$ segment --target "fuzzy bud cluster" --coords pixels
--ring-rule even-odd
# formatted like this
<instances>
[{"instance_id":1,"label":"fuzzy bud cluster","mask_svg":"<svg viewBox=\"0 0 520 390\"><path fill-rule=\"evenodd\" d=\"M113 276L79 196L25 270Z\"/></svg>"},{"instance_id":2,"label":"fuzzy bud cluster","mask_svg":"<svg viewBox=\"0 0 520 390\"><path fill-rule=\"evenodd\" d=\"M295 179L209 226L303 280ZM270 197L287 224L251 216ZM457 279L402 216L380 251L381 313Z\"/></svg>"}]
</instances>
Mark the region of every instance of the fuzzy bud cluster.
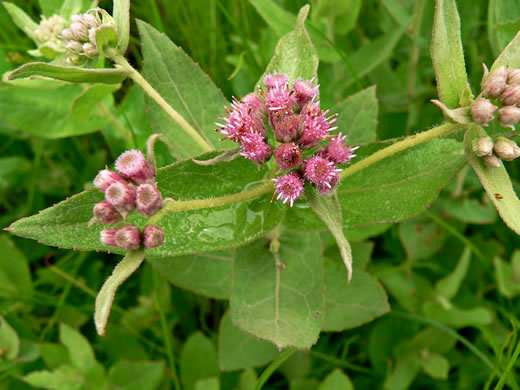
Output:
<instances>
[{"instance_id":1,"label":"fuzzy bud cluster","mask_svg":"<svg viewBox=\"0 0 520 390\"><path fill-rule=\"evenodd\" d=\"M53 15L48 18L43 16L38 26L34 31L34 39L38 46L38 49L29 51L29 54L36 56L43 56L53 60L56 56L65 52L64 42L60 37L62 31L67 25L66 19L59 15Z\"/></svg>"},{"instance_id":2,"label":"fuzzy bud cluster","mask_svg":"<svg viewBox=\"0 0 520 390\"><path fill-rule=\"evenodd\" d=\"M333 125L336 120L336 115L330 115L328 110L322 111L318 100L319 86L313 85L312 81L296 80L291 89L287 75L279 73L266 75L264 82L266 90L260 89L258 93L250 93L240 101L235 99L230 110L226 108L227 116L221 117L222 122L216 124L220 133L225 135L224 139L229 139L240 144L242 156L259 164L267 162L273 154L282 172L290 171L274 179L277 198L292 205L303 193L305 181L311 182L322 194L327 194L339 184L339 169L336 165L348 163L355 156L354 151L358 148L349 146L345 143L346 136L331 136L330 132L338 128ZM268 143L268 128L272 131L273 138L280 146L274 147ZM330 141L325 148L319 145L319 141Z\"/></svg>"},{"instance_id":3,"label":"fuzzy bud cluster","mask_svg":"<svg viewBox=\"0 0 520 390\"><path fill-rule=\"evenodd\" d=\"M470 110L472 119L475 122L485 126L495 118L495 113L500 124L513 130L515 125L520 122L520 69L513 69L507 70L503 65L489 75L486 67L482 85L482 96L476 99L471 106Z\"/></svg>"},{"instance_id":4,"label":"fuzzy bud cluster","mask_svg":"<svg viewBox=\"0 0 520 390\"><path fill-rule=\"evenodd\" d=\"M163 201L155 179L155 169L146 159L142 152L134 149L123 153L116 161L116 169L119 173L113 171L107 168L100 171L94 180L94 186L105 194L105 200L95 205L93 210L94 216L93 221L105 224L113 224L125 219L129 213L135 210L147 218L153 215L162 208ZM122 227L105 229L101 232L100 240L103 245L112 246L127 250L138 249L142 244L149 249L164 244L164 231L159 227L152 225L146 226L142 235L138 227L131 225L126 225Z\"/></svg>"},{"instance_id":5,"label":"fuzzy bud cluster","mask_svg":"<svg viewBox=\"0 0 520 390\"><path fill-rule=\"evenodd\" d=\"M474 153L478 156L483 158L484 163L490 167L500 167L500 160L509 161L520 157L520 148L514 141L504 137L497 137L494 142L491 138L486 136L474 140L472 147Z\"/></svg>"}]
</instances>

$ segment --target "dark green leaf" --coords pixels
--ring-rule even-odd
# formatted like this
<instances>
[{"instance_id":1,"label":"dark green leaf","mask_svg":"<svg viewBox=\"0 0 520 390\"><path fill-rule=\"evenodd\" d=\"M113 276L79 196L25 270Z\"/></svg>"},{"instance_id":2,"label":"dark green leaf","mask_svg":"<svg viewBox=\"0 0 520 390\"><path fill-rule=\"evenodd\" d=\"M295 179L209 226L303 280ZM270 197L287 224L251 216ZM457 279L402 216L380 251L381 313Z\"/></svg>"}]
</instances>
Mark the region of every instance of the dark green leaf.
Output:
<instances>
[{"instance_id":1,"label":"dark green leaf","mask_svg":"<svg viewBox=\"0 0 520 390\"><path fill-rule=\"evenodd\" d=\"M0 361L5 360L3 359L11 360L15 359L18 355L20 350L20 340L18 335L14 329L8 324L4 317L0 316L0 350L3 352L1 358L0 356Z\"/></svg>"},{"instance_id":2,"label":"dark green leaf","mask_svg":"<svg viewBox=\"0 0 520 390\"><path fill-rule=\"evenodd\" d=\"M399 237L405 249L407 256L410 261L415 261L428 258L441 249L443 245L445 237L444 231L435 223L428 220L420 219L418 220L407 221L399 225Z\"/></svg>"},{"instance_id":3,"label":"dark green leaf","mask_svg":"<svg viewBox=\"0 0 520 390\"><path fill-rule=\"evenodd\" d=\"M488 37L495 56L500 55L493 66L493 70L503 65L513 68L517 68L520 61L517 53L518 41L520 38L515 38L520 28L520 5L517 1L505 0L490 0L488 10ZM511 43L512 45L503 52L504 48Z\"/></svg>"},{"instance_id":4,"label":"dark green leaf","mask_svg":"<svg viewBox=\"0 0 520 390\"><path fill-rule=\"evenodd\" d=\"M14 295L19 294L23 296L30 297L32 293L32 288L31 275L27 259L24 255L15 245L7 235L3 234L0 237L0 253L2 253L0 260L0 283L2 291L8 292Z\"/></svg>"},{"instance_id":5,"label":"dark green leaf","mask_svg":"<svg viewBox=\"0 0 520 390\"><path fill-rule=\"evenodd\" d=\"M38 24L33 21L24 11L14 4L9 2L3 2L4 7L6 8L14 23L17 27L24 31L24 33L28 36L34 41L35 39L35 31L38 27Z\"/></svg>"},{"instance_id":6,"label":"dark green leaf","mask_svg":"<svg viewBox=\"0 0 520 390\"><path fill-rule=\"evenodd\" d=\"M121 85L114 85L97 84L90 86L86 89L75 99L71 108L71 114L74 119L81 123L87 123L98 111L98 105L108 96L119 89Z\"/></svg>"},{"instance_id":7,"label":"dark green leaf","mask_svg":"<svg viewBox=\"0 0 520 390\"><path fill-rule=\"evenodd\" d=\"M164 370L164 362L140 361L135 361L119 360L111 367L108 376L109 383L116 389L133 390L154 390L159 386Z\"/></svg>"},{"instance_id":8,"label":"dark green leaf","mask_svg":"<svg viewBox=\"0 0 520 390\"><path fill-rule=\"evenodd\" d=\"M217 352L215 346L211 341L199 331L189 337L183 347L180 358L180 374L184 390L195 390L195 385L198 380L202 378L218 377L219 373Z\"/></svg>"},{"instance_id":9,"label":"dark green leaf","mask_svg":"<svg viewBox=\"0 0 520 390\"><path fill-rule=\"evenodd\" d=\"M495 276L500 293L507 298L511 298L520 294L520 251L516 250L513 254L510 264L498 257L494 257L494 264Z\"/></svg>"},{"instance_id":10,"label":"dark green leaf","mask_svg":"<svg viewBox=\"0 0 520 390\"><path fill-rule=\"evenodd\" d=\"M341 369L336 368L326 377L320 385L319 390L355 390L349 378L345 375Z\"/></svg>"}]
</instances>

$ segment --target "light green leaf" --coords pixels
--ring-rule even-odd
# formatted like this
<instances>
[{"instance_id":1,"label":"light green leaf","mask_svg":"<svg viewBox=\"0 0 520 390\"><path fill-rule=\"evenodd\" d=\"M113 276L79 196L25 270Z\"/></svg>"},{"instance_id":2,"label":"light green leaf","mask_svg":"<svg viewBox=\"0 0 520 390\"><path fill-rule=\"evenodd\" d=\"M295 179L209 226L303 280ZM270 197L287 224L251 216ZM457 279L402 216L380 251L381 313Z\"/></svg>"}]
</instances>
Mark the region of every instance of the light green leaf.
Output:
<instances>
[{"instance_id":1,"label":"light green leaf","mask_svg":"<svg viewBox=\"0 0 520 390\"><path fill-rule=\"evenodd\" d=\"M61 7L59 14L65 18L68 19L72 16L70 15L81 13L84 2L83 0L64 0ZM89 5L88 9L89 7L90 9L90 3Z\"/></svg>"},{"instance_id":2,"label":"light green leaf","mask_svg":"<svg viewBox=\"0 0 520 390\"><path fill-rule=\"evenodd\" d=\"M67 325L62 323L60 326L60 342L67 348L71 363L76 368L87 377L95 377L93 378L102 377L98 379L103 379L104 375L103 367L97 362L92 348L88 341L81 333Z\"/></svg>"},{"instance_id":3,"label":"light green leaf","mask_svg":"<svg viewBox=\"0 0 520 390\"><path fill-rule=\"evenodd\" d=\"M331 112L339 114L334 126L338 126L341 132L348 135L347 142L350 144L357 144L375 141L376 135L378 105L376 95L376 87L372 86L349 97L331 109Z\"/></svg>"},{"instance_id":4,"label":"light green leaf","mask_svg":"<svg viewBox=\"0 0 520 390\"><path fill-rule=\"evenodd\" d=\"M113 17L117 28L118 44L118 54L124 55L128 47L129 40L130 36L130 0L113 0Z\"/></svg>"},{"instance_id":5,"label":"light green leaf","mask_svg":"<svg viewBox=\"0 0 520 390\"><path fill-rule=\"evenodd\" d=\"M327 23L332 25L336 34L343 35L349 32L354 26L358 17L361 7L361 0L325 0L317 3L313 11L313 19L319 18L323 18Z\"/></svg>"},{"instance_id":6,"label":"light green leaf","mask_svg":"<svg viewBox=\"0 0 520 390\"><path fill-rule=\"evenodd\" d=\"M461 39L459 14L458 13L455 0L437 0L432 37L431 48L431 55L437 81L437 87L440 100L449 108L453 109L458 107L470 105L472 99L472 93L468 82Z\"/></svg>"},{"instance_id":7,"label":"light green leaf","mask_svg":"<svg viewBox=\"0 0 520 390\"><path fill-rule=\"evenodd\" d=\"M487 136L487 134L482 127L474 125L467 130L464 139L464 144L468 161L477 174L481 182L489 197L494 204L500 216L507 226L518 234L520 234L520 202L514 190L508 174L503 164L497 168L488 167L483 160L474 154L472 150L472 146L473 140L480 137Z\"/></svg>"},{"instance_id":8,"label":"light green leaf","mask_svg":"<svg viewBox=\"0 0 520 390\"><path fill-rule=\"evenodd\" d=\"M207 378L198 380L195 385L195 390L219 390L220 388L220 383L217 377L210 377L212 378Z\"/></svg>"},{"instance_id":9,"label":"light green leaf","mask_svg":"<svg viewBox=\"0 0 520 390\"><path fill-rule=\"evenodd\" d=\"M131 274L135 272L142 262L144 258L144 249L137 249L139 250L128 251L123 259L117 264L109 278L104 283L96 298L95 310L95 314L94 318L97 331L99 335L104 336L105 334L105 328L109 318L111 308L117 289Z\"/></svg>"},{"instance_id":10,"label":"light green leaf","mask_svg":"<svg viewBox=\"0 0 520 390\"><path fill-rule=\"evenodd\" d=\"M498 286L498 288L501 294L506 297L511 298L520 294L520 251L516 250L513 254L510 264L498 257L494 257L494 266L495 276Z\"/></svg>"},{"instance_id":11,"label":"light green leaf","mask_svg":"<svg viewBox=\"0 0 520 390\"><path fill-rule=\"evenodd\" d=\"M449 371L449 361L443 356L437 353L428 353L423 355L419 361L420 365L424 372L433 378L438 379L447 379Z\"/></svg>"},{"instance_id":12,"label":"light green leaf","mask_svg":"<svg viewBox=\"0 0 520 390\"><path fill-rule=\"evenodd\" d=\"M461 309L452 304L447 307L439 303L429 301L424 303L423 308L424 314L431 319L442 323L456 327L460 327L486 325L491 323L493 319L493 313L488 309L484 307L476 307L469 309Z\"/></svg>"},{"instance_id":13,"label":"light green leaf","mask_svg":"<svg viewBox=\"0 0 520 390\"><path fill-rule=\"evenodd\" d=\"M340 369L336 368L326 377L320 385L319 390L355 390L350 380L346 374Z\"/></svg>"},{"instance_id":14,"label":"light green leaf","mask_svg":"<svg viewBox=\"0 0 520 390\"><path fill-rule=\"evenodd\" d=\"M399 225L399 237L405 249L407 256L410 261L416 261L430 257L441 249L444 243L445 236L444 231L435 223L424 218L404 222Z\"/></svg>"},{"instance_id":15,"label":"light green leaf","mask_svg":"<svg viewBox=\"0 0 520 390\"><path fill-rule=\"evenodd\" d=\"M160 33L151 26L141 21L137 22L142 41L144 62L144 73L147 80L168 103L211 145L219 149L229 148L236 145L230 141L220 142L221 135L215 131L214 123L217 117L225 115L224 106L228 103L222 93L191 59L165 35ZM157 132L164 134L165 138L172 148L172 153L178 158L185 158L199 154L203 152L202 148L189 136L153 101L147 99L152 123Z\"/></svg>"},{"instance_id":16,"label":"light green leaf","mask_svg":"<svg viewBox=\"0 0 520 390\"><path fill-rule=\"evenodd\" d=\"M185 390L195 390L196 383L199 379L215 377L219 376L218 360L216 348L212 342L198 330L188 338L182 349L180 359L180 376Z\"/></svg>"},{"instance_id":17,"label":"light green leaf","mask_svg":"<svg viewBox=\"0 0 520 390\"><path fill-rule=\"evenodd\" d=\"M33 62L21 66L9 74L9 80L13 80L35 76L41 76L76 83L91 83L114 84L118 84L128 77L128 73L124 70L120 69L96 69L82 68L49 64L41 62Z\"/></svg>"},{"instance_id":18,"label":"light green leaf","mask_svg":"<svg viewBox=\"0 0 520 390\"><path fill-rule=\"evenodd\" d=\"M32 294L32 288L31 275L27 259L23 253L18 249L10 238L3 233L0 237L0 252L2 255L0 258L0 284L3 291L14 295L18 294L30 298Z\"/></svg>"},{"instance_id":19,"label":"light green leaf","mask_svg":"<svg viewBox=\"0 0 520 390\"><path fill-rule=\"evenodd\" d=\"M24 31L24 33L28 36L34 41L36 41L35 35L35 31L38 27L38 24L33 21L24 11L14 4L9 2L3 2L4 7L6 8L14 23L17 27Z\"/></svg>"},{"instance_id":20,"label":"light green leaf","mask_svg":"<svg viewBox=\"0 0 520 390\"><path fill-rule=\"evenodd\" d=\"M2 355L0 357L0 361L5 360L3 359L11 360L15 359L18 355L20 350L20 340L18 335L14 329L9 325L3 316L0 316L0 350L2 351Z\"/></svg>"},{"instance_id":21,"label":"light green leaf","mask_svg":"<svg viewBox=\"0 0 520 390\"><path fill-rule=\"evenodd\" d=\"M219 359L221 371L229 371L261 366L273 360L279 355L279 351L270 343L258 339L245 333L234 326L233 325L228 311L223 317L220 324L219 333Z\"/></svg>"},{"instance_id":22,"label":"light green leaf","mask_svg":"<svg viewBox=\"0 0 520 390\"><path fill-rule=\"evenodd\" d=\"M294 30L288 33L281 38L276 46L274 55L267 67L258 84L262 84L265 76L274 72L287 74L290 81L294 81L299 78L306 80L317 78L318 58L315 48L310 39L304 24L309 12L309 6L305 5L299 12L296 22L296 26Z\"/></svg>"},{"instance_id":23,"label":"light green leaf","mask_svg":"<svg viewBox=\"0 0 520 390\"><path fill-rule=\"evenodd\" d=\"M402 1L398 0L381 0L382 5L384 6L387 11L392 17L394 19L402 26L407 26L411 23L412 16L408 10L404 6Z\"/></svg>"},{"instance_id":24,"label":"light green leaf","mask_svg":"<svg viewBox=\"0 0 520 390\"><path fill-rule=\"evenodd\" d=\"M471 249L466 246L453 272L438 281L435 286L436 293L446 298L447 299L451 299L455 297L459 289L461 284L467 273L470 264L471 256Z\"/></svg>"},{"instance_id":25,"label":"light green leaf","mask_svg":"<svg viewBox=\"0 0 520 390\"><path fill-rule=\"evenodd\" d=\"M324 303L322 273L322 261L319 235L315 233L287 233L281 235L279 252L271 252L265 245L265 240L259 240L251 245L237 250L233 268L234 275L231 299L231 317L234 325L256 337L272 342L279 348L293 347L302 348L310 348L317 340L323 320L323 309Z\"/></svg>"},{"instance_id":26,"label":"light green leaf","mask_svg":"<svg viewBox=\"0 0 520 390\"><path fill-rule=\"evenodd\" d=\"M64 0L39 0L40 7L44 16L49 17L55 14L60 14L60 9L62 5L63 1Z\"/></svg>"},{"instance_id":27,"label":"light green leaf","mask_svg":"<svg viewBox=\"0 0 520 390\"><path fill-rule=\"evenodd\" d=\"M255 388L258 378L254 369L250 368L241 373L239 381L239 390L255 390Z\"/></svg>"},{"instance_id":28,"label":"light green leaf","mask_svg":"<svg viewBox=\"0 0 520 390\"><path fill-rule=\"evenodd\" d=\"M63 345L59 344L47 343L42 343L38 345L41 356L46 366L50 369L55 369L63 365L70 364L70 360L67 349Z\"/></svg>"},{"instance_id":29,"label":"light green leaf","mask_svg":"<svg viewBox=\"0 0 520 390\"><path fill-rule=\"evenodd\" d=\"M498 58L493 65L492 70L504 65L511 68L517 68L520 64L520 58L517 53L520 39L518 32L520 28L520 5L517 1L505 0L490 0L488 10L488 21L487 25L489 40L494 53Z\"/></svg>"},{"instance_id":30,"label":"light green leaf","mask_svg":"<svg viewBox=\"0 0 520 390\"><path fill-rule=\"evenodd\" d=\"M234 251L219 251L218 252L166 258L157 257L147 258L146 260L153 265L156 270L173 284L178 287L209 297L217 299L229 299L232 281L232 266L234 258Z\"/></svg>"},{"instance_id":31,"label":"light green leaf","mask_svg":"<svg viewBox=\"0 0 520 390\"><path fill-rule=\"evenodd\" d=\"M359 270L355 270L350 284L346 283L344 272L344 268L338 263L325 259L324 264L325 298L325 322L323 326L323 331L341 331L359 326L372 320L391 310L384 290L374 277L363 271Z\"/></svg>"},{"instance_id":32,"label":"light green leaf","mask_svg":"<svg viewBox=\"0 0 520 390\"><path fill-rule=\"evenodd\" d=\"M98 111L98 105L102 103L103 99L119 89L121 85L114 85L97 84L90 86L81 93L74 101L71 108L71 114L74 119L81 123L87 123Z\"/></svg>"},{"instance_id":33,"label":"light green leaf","mask_svg":"<svg viewBox=\"0 0 520 390\"><path fill-rule=\"evenodd\" d=\"M118 43L118 35L113 25L100 25L96 30L95 38L96 42L96 47L100 54L100 55L104 56L108 55L108 49L112 49L116 47Z\"/></svg>"},{"instance_id":34,"label":"light green leaf","mask_svg":"<svg viewBox=\"0 0 520 390\"><path fill-rule=\"evenodd\" d=\"M419 360L415 357L405 357L407 358L398 359L392 372L390 376L388 376L384 384L384 390L406 390L411 384L413 382L419 371Z\"/></svg>"},{"instance_id":35,"label":"light green leaf","mask_svg":"<svg viewBox=\"0 0 520 390\"><path fill-rule=\"evenodd\" d=\"M22 377L23 380L33 386L53 390L81 390L85 388L83 383L84 379L76 368L64 365L52 372L48 371L33 371L24 377Z\"/></svg>"},{"instance_id":36,"label":"light green leaf","mask_svg":"<svg viewBox=\"0 0 520 390\"><path fill-rule=\"evenodd\" d=\"M114 389L135 390L155 390L159 385L164 372L164 362L142 361L137 361L119 360L109 369L108 380L110 384Z\"/></svg>"}]
</instances>

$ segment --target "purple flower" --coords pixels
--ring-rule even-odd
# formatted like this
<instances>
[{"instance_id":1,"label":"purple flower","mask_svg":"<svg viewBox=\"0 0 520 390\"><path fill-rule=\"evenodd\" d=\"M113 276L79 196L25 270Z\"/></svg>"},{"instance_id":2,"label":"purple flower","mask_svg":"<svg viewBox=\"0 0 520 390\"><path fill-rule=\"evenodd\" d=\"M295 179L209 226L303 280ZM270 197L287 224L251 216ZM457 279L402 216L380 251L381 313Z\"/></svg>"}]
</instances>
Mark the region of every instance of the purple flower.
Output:
<instances>
[{"instance_id":1,"label":"purple flower","mask_svg":"<svg viewBox=\"0 0 520 390\"><path fill-rule=\"evenodd\" d=\"M260 133L265 139L267 132L261 118L255 113L254 109L251 105L241 102L236 101L231 104L232 109L225 108L229 116L217 118L224 121L225 123L214 122L219 127L218 131L225 136L235 142L240 142L242 138L246 135L254 133Z\"/></svg>"},{"instance_id":2,"label":"purple flower","mask_svg":"<svg viewBox=\"0 0 520 390\"><path fill-rule=\"evenodd\" d=\"M116 182L120 182L126 184L126 180L117 173L106 168L106 169L100 171L97 175L94 180L94 184L99 191L105 192L108 187L112 184Z\"/></svg>"},{"instance_id":3,"label":"purple flower","mask_svg":"<svg viewBox=\"0 0 520 390\"><path fill-rule=\"evenodd\" d=\"M142 184L155 177L155 169L145 158L142 152L138 150L129 150L120 155L115 164L117 170L126 177L138 184Z\"/></svg>"},{"instance_id":4,"label":"purple flower","mask_svg":"<svg viewBox=\"0 0 520 390\"><path fill-rule=\"evenodd\" d=\"M122 220L122 217L115 207L106 200L96 204L93 209L93 213L96 220L101 223L106 224L112 224Z\"/></svg>"},{"instance_id":5,"label":"purple flower","mask_svg":"<svg viewBox=\"0 0 520 390\"><path fill-rule=\"evenodd\" d=\"M287 114L291 112L296 103L296 101L293 92L285 88L278 89L272 89L268 91L265 97L266 105L268 111L279 111L283 112Z\"/></svg>"},{"instance_id":6,"label":"purple flower","mask_svg":"<svg viewBox=\"0 0 520 390\"><path fill-rule=\"evenodd\" d=\"M339 183L339 177L338 173L342 171L341 169L336 169L335 164L322 156L316 155L307 160L304 164L303 169L303 174L305 178L317 186L321 193L328 192L334 188Z\"/></svg>"},{"instance_id":7,"label":"purple flower","mask_svg":"<svg viewBox=\"0 0 520 390\"><path fill-rule=\"evenodd\" d=\"M115 247L116 245L115 240L115 236L117 229L113 228L106 228L108 229L103 229L100 233L100 241L102 245L111 246Z\"/></svg>"},{"instance_id":8,"label":"purple flower","mask_svg":"<svg viewBox=\"0 0 520 390\"><path fill-rule=\"evenodd\" d=\"M164 237L165 235L164 230L160 227L153 225L147 225L144 229L143 233L144 241L144 246L149 249L152 249L158 246L163 245L164 241Z\"/></svg>"},{"instance_id":9,"label":"purple flower","mask_svg":"<svg viewBox=\"0 0 520 390\"><path fill-rule=\"evenodd\" d=\"M121 212L129 212L135 209L136 205L136 196L135 187L131 184L117 182L110 185L105 192L105 197L108 202L109 203Z\"/></svg>"},{"instance_id":10,"label":"purple flower","mask_svg":"<svg viewBox=\"0 0 520 390\"><path fill-rule=\"evenodd\" d=\"M286 143L281 145L276 149L275 153L275 158L278 164L282 170L292 169L302 163L302 153L299 147L294 143Z\"/></svg>"},{"instance_id":11,"label":"purple flower","mask_svg":"<svg viewBox=\"0 0 520 390\"><path fill-rule=\"evenodd\" d=\"M141 245L141 236L140 229L133 225L127 225L117 229L114 238L115 246L120 248L124 250L131 250L138 249Z\"/></svg>"},{"instance_id":12,"label":"purple flower","mask_svg":"<svg viewBox=\"0 0 520 390\"><path fill-rule=\"evenodd\" d=\"M263 136L257 133L252 133L242 137L241 141L242 151L239 153L246 158L261 164L265 162L270 158L272 154L272 150L271 146L266 143Z\"/></svg>"},{"instance_id":13,"label":"purple flower","mask_svg":"<svg viewBox=\"0 0 520 390\"><path fill-rule=\"evenodd\" d=\"M292 207L295 200L299 198L303 192L304 186L304 182L301 176L298 172L291 172L276 179L272 179L275 183L275 192L278 193L277 199L282 199L284 204L288 201L290 202L290 206Z\"/></svg>"},{"instance_id":14,"label":"purple flower","mask_svg":"<svg viewBox=\"0 0 520 390\"><path fill-rule=\"evenodd\" d=\"M347 136L342 136L341 132L337 137L330 141L324 150L321 154L324 157L336 164L340 164L347 163L356 156L353 152L359 148L359 146L355 147L350 146L345 144L345 140Z\"/></svg>"},{"instance_id":15,"label":"purple flower","mask_svg":"<svg viewBox=\"0 0 520 390\"><path fill-rule=\"evenodd\" d=\"M318 142L326 138L329 132L338 128L336 127L330 127L336 120L335 114L327 118L328 110L324 112L320 109L318 103L310 102L303 109L301 113L302 121L300 129L301 133L298 143L303 149L309 149L317 145Z\"/></svg>"},{"instance_id":16,"label":"purple flower","mask_svg":"<svg viewBox=\"0 0 520 390\"><path fill-rule=\"evenodd\" d=\"M298 104L302 106L307 103L314 99L318 94L319 86L314 87L311 81L304 81L299 79L295 81L293 88L295 99Z\"/></svg>"},{"instance_id":17,"label":"purple flower","mask_svg":"<svg viewBox=\"0 0 520 390\"><path fill-rule=\"evenodd\" d=\"M136 203L137 209L144 217L149 217L156 213L160 209L162 205L162 199L160 191L152 184L142 184L137 187L136 192Z\"/></svg>"},{"instance_id":18,"label":"purple flower","mask_svg":"<svg viewBox=\"0 0 520 390\"><path fill-rule=\"evenodd\" d=\"M252 112L260 119L264 119L266 115L267 111L264 100L261 96L256 93L252 92L247 95L242 99L242 103L246 105L251 108Z\"/></svg>"},{"instance_id":19,"label":"purple flower","mask_svg":"<svg viewBox=\"0 0 520 390\"><path fill-rule=\"evenodd\" d=\"M286 74L280 73L276 73L268 75L264 78L264 83L267 87L268 91L274 89L287 89L288 85L288 78Z\"/></svg>"}]
</instances>

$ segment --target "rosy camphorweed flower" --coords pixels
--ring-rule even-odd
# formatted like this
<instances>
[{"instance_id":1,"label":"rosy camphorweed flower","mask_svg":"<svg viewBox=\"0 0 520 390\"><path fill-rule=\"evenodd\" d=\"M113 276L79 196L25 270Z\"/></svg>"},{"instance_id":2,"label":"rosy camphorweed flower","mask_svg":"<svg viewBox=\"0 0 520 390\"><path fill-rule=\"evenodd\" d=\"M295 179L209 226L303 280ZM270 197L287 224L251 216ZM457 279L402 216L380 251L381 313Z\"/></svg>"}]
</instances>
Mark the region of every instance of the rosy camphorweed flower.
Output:
<instances>
[{"instance_id":1,"label":"rosy camphorweed flower","mask_svg":"<svg viewBox=\"0 0 520 390\"><path fill-rule=\"evenodd\" d=\"M300 130L301 134L298 143L303 149L309 149L317 145L318 142L326 138L329 132L338 128L330 126L336 121L336 116L332 115L327 118L328 110L324 112L319 108L319 103L309 102L303 109L301 113L302 119Z\"/></svg>"},{"instance_id":2,"label":"rosy camphorweed flower","mask_svg":"<svg viewBox=\"0 0 520 390\"><path fill-rule=\"evenodd\" d=\"M298 134L300 125L300 116L290 111L276 110L278 111L270 111L269 113L270 123L273 129L274 134L277 141L285 143L294 141L298 138Z\"/></svg>"},{"instance_id":3,"label":"rosy camphorweed flower","mask_svg":"<svg viewBox=\"0 0 520 390\"><path fill-rule=\"evenodd\" d=\"M500 96L500 99L504 105L520 105L520 84L513 84L506 86L506 87Z\"/></svg>"},{"instance_id":4,"label":"rosy camphorweed flower","mask_svg":"<svg viewBox=\"0 0 520 390\"><path fill-rule=\"evenodd\" d=\"M505 127L508 127L514 130L514 125L518 124L520 120L520 109L516 106L504 106L498 110L497 115L498 120L501 125Z\"/></svg>"},{"instance_id":5,"label":"rosy camphorweed flower","mask_svg":"<svg viewBox=\"0 0 520 390\"><path fill-rule=\"evenodd\" d=\"M272 154L272 150L271 146L264 141L264 137L257 133L252 133L242 137L241 142L242 149L240 153L244 157L257 163L261 164L265 162L270 158Z\"/></svg>"},{"instance_id":6,"label":"rosy camphorweed flower","mask_svg":"<svg viewBox=\"0 0 520 390\"><path fill-rule=\"evenodd\" d=\"M275 151L275 157L276 161L282 170L286 170L294 168L302 163L302 152L298 146L294 143L286 143L279 146Z\"/></svg>"},{"instance_id":7,"label":"rosy camphorweed flower","mask_svg":"<svg viewBox=\"0 0 520 390\"><path fill-rule=\"evenodd\" d=\"M116 247L115 236L117 229L113 228L105 228L107 229L103 229L100 233L100 241L102 245L111 246Z\"/></svg>"},{"instance_id":8,"label":"rosy camphorweed flower","mask_svg":"<svg viewBox=\"0 0 520 390\"><path fill-rule=\"evenodd\" d=\"M115 164L117 170L123 175L138 184L142 184L155 177L155 169L146 159L142 152L138 150L129 150L120 155Z\"/></svg>"},{"instance_id":9,"label":"rosy camphorweed flower","mask_svg":"<svg viewBox=\"0 0 520 390\"><path fill-rule=\"evenodd\" d=\"M482 91L484 96L492 98L498 98L502 93L506 87L506 83L508 75L505 67L502 66L496 70L489 75L485 81L483 85Z\"/></svg>"},{"instance_id":10,"label":"rosy camphorweed flower","mask_svg":"<svg viewBox=\"0 0 520 390\"><path fill-rule=\"evenodd\" d=\"M106 168L106 169L100 171L97 175L94 180L94 184L97 189L103 192L105 192L108 187L115 182L119 182L124 184L128 183L117 173Z\"/></svg>"},{"instance_id":11,"label":"rosy camphorweed flower","mask_svg":"<svg viewBox=\"0 0 520 390\"><path fill-rule=\"evenodd\" d=\"M115 246L120 248L124 250L133 250L138 249L141 245L141 234L140 230L137 226L131 225L127 225L117 229L114 238Z\"/></svg>"},{"instance_id":12,"label":"rosy camphorweed flower","mask_svg":"<svg viewBox=\"0 0 520 390\"><path fill-rule=\"evenodd\" d=\"M297 105L298 103L301 107L316 98L318 94L319 86L313 86L312 81L304 81L299 79L294 82L293 90L294 88L294 95Z\"/></svg>"},{"instance_id":13,"label":"rosy camphorweed flower","mask_svg":"<svg viewBox=\"0 0 520 390\"><path fill-rule=\"evenodd\" d=\"M353 152L359 148L359 146L353 147L346 145L345 141L347 136L340 133L337 137L330 141L326 147L321 154L324 157L336 164L342 164L350 162L350 160L357 156Z\"/></svg>"},{"instance_id":14,"label":"rosy camphorweed flower","mask_svg":"<svg viewBox=\"0 0 520 390\"><path fill-rule=\"evenodd\" d=\"M483 98L477 98L472 104L470 110L471 116L473 121L482 125L483 126L487 126L489 122L494 119L494 113L498 107L493 104L490 100Z\"/></svg>"},{"instance_id":15,"label":"rosy camphorweed flower","mask_svg":"<svg viewBox=\"0 0 520 390\"><path fill-rule=\"evenodd\" d=\"M105 192L105 197L107 201L122 213L126 213L131 211L135 209L136 205L136 194L135 187L131 184L123 183L119 182L115 182L109 186Z\"/></svg>"},{"instance_id":16,"label":"rosy camphorweed flower","mask_svg":"<svg viewBox=\"0 0 520 390\"><path fill-rule=\"evenodd\" d=\"M254 133L260 133L265 139L267 132L260 116L256 114L256 109L245 103L236 101L231 104L232 110L226 109L228 116L217 118L224 121L224 123L214 122L220 128L216 130L227 137L223 139L229 139L235 142L241 142L243 136Z\"/></svg>"},{"instance_id":17,"label":"rosy camphorweed flower","mask_svg":"<svg viewBox=\"0 0 520 390\"><path fill-rule=\"evenodd\" d=\"M165 237L164 230L160 227L153 225L146 225L143 231L144 245L147 249L152 249L161 245L163 245Z\"/></svg>"},{"instance_id":18,"label":"rosy camphorweed flower","mask_svg":"<svg viewBox=\"0 0 520 390\"><path fill-rule=\"evenodd\" d=\"M142 184L137 187L136 192L136 206L139 213L146 217L149 217L153 215L161 208L162 204L162 199L160 191L152 184Z\"/></svg>"},{"instance_id":19,"label":"rosy camphorweed flower","mask_svg":"<svg viewBox=\"0 0 520 390\"><path fill-rule=\"evenodd\" d=\"M94 206L93 211L94 216L97 221L104 224L112 224L122 220L122 216L113 205L108 202L109 201L104 200L104 201L98 203Z\"/></svg>"},{"instance_id":20,"label":"rosy camphorweed flower","mask_svg":"<svg viewBox=\"0 0 520 390\"><path fill-rule=\"evenodd\" d=\"M339 180L339 174L337 174L343 170L336 168L334 163L323 157L316 155L306 160L303 166L303 173L304 177L319 188L323 190L327 188L330 190L334 188L337 184Z\"/></svg>"},{"instance_id":21,"label":"rosy camphorweed flower","mask_svg":"<svg viewBox=\"0 0 520 390\"><path fill-rule=\"evenodd\" d=\"M280 73L272 73L274 74L267 75L264 79L264 83L267 87L268 91L274 89L286 89L288 86L288 78L286 74Z\"/></svg>"},{"instance_id":22,"label":"rosy camphorweed flower","mask_svg":"<svg viewBox=\"0 0 520 390\"><path fill-rule=\"evenodd\" d=\"M275 193L277 193L277 199L283 200L284 205L288 200L292 208L294 201L300 197L303 192L304 188L304 182L301 176L298 172L291 172L287 174L272 180L275 184Z\"/></svg>"}]
</instances>

